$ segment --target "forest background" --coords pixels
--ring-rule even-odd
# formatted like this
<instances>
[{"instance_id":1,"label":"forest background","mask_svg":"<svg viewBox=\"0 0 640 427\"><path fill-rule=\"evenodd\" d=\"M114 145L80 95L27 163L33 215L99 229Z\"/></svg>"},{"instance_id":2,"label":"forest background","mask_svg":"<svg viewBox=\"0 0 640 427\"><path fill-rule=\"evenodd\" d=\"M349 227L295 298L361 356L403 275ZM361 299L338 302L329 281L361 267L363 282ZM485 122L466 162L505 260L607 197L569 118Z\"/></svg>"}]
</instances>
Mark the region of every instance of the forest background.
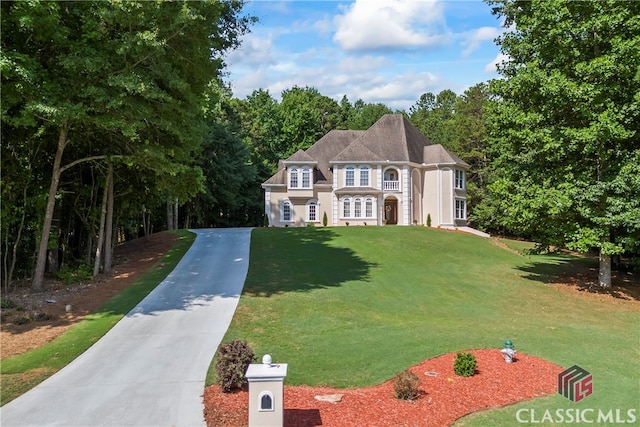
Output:
<instances>
[{"instance_id":1,"label":"forest background","mask_svg":"<svg viewBox=\"0 0 640 427\"><path fill-rule=\"evenodd\" d=\"M312 87L291 87L277 97L262 88L243 99L235 98L225 80L225 56L258 19L243 13L244 1L111 2L2 2L2 121L1 288L4 293L26 278L34 291L44 290L44 274L60 274L61 269L90 277L110 270L113 247L119 242L166 229L265 225L262 183L277 170L278 160L309 147L331 129L365 130L386 113L402 113L435 144L442 144L472 166L467 181L469 224L477 229L537 241L540 249L565 248L600 254L600 284L610 285L610 268L639 269L640 247L640 67L640 6L635 2L488 1L495 13L517 29L496 40L510 60L498 67L503 78L477 84L458 95L451 90L416 95L416 103L404 112L346 97L331 99Z\"/></svg>"}]
</instances>

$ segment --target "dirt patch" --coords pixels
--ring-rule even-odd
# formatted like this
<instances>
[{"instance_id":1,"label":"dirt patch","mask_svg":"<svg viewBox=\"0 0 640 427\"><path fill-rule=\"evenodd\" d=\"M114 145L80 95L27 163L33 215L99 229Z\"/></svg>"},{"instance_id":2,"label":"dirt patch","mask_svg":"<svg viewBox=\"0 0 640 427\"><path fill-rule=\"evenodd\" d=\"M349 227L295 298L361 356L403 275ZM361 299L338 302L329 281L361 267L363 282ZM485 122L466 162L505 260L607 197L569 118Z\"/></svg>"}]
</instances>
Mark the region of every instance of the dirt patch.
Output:
<instances>
[{"instance_id":1,"label":"dirt patch","mask_svg":"<svg viewBox=\"0 0 640 427\"><path fill-rule=\"evenodd\" d=\"M594 267L585 267L570 276L566 276L550 285L565 293L574 294L579 294L587 298L597 299L612 302L635 302L637 307L640 309L640 277L630 272L612 272L612 284L611 288L605 289L598 285L598 269Z\"/></svg>"},{"instance_id":2,"label":"dirt patch","mask_svg":"<svg viewBox=\"0 0 640 427\"><path fill-rule=\"evenodd\" d=\"M117 246L115 250L114 266L110 275L100 275L93 282L69 286L60 281L50 280L45 281L45 293L31 293L28 287L20 288L7 295L3 295L3 299L11 300L15 307L3 309L0 336L1 358L10 357L44 345L59 336L71 326L79 322L88 314L95 312L110 298L132 284L154 265L172 246L178 239L177 235L166 232L162 232L130 241Z\"/></svg>"},{"instance_id":3,"label":"dirt patch","mask_svg":"<svg viewBox=\"0 0 640 427\"><path fill-rule=\"evenodd\" d=\"M478 368L473 377L459 377L453 371L455 354L446 354L423 362L409 369L421 378L421 395L415 402L399 400L394 397L393 379L377 386L358 389L342 389L299 386L284 386L284 425L294 427L323 426L355 427L364 425L381 427L394 426L445 426L470 413L486 409L501 407L521 401L557 393L557 375L562 371L561 367L539 358L524 354L517 354L517 362L507 364L498 349L470 350L476 357ZM244 391L224 395L216 385L205 389L205 418L209 427L226 426L246 426L248 422L248 393ZM343 394L342 401L335 403L316 401L315 395Z\"/></svg>"}]
</instances>

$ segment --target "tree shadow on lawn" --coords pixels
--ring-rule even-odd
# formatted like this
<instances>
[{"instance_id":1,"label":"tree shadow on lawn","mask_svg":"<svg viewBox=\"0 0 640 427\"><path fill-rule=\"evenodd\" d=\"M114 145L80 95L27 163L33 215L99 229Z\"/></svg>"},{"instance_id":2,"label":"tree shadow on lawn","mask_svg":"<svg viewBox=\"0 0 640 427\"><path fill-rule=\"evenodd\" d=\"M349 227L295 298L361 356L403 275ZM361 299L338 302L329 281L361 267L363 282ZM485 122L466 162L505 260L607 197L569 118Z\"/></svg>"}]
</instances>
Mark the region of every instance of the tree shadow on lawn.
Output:
<instances>
[{"instance_id":1,"label":"tree shadow on lawn","mask_svg":"<svg viewBox=\"0 0 640 427\"><path fill-rule=\"evenodd\" d=\"M536 255L536 257L542 257L542 261L532 261L525 265L518 267L519 270L524 272L523 278L530 280L563 287L572 290L592 294L609 295L617 299L640 301L640 278L630 272L620 271L612 271L612 287L608 289L600 288L598 280L599 265L597 257L589 256L575 256L551 254L547 255Z\"/></svg>"},{"instance_id":2,"label":"tree shadow on lawn","mask_svg":"<svg viewBox=\"0 0 640 427\"><path fill-rule=\"evenodd\" d=\"M378 264L365 261L353 251L347 248L331 246L330 242L336 237L336 233L329 228L312 228L272 228L255 230L253 234L249 270L243 291L246 295L267 297L288 292L304 292L316 289L340 286L347 281L366 281L369 277L370 269Z\"/></svg>"}]
</instances>

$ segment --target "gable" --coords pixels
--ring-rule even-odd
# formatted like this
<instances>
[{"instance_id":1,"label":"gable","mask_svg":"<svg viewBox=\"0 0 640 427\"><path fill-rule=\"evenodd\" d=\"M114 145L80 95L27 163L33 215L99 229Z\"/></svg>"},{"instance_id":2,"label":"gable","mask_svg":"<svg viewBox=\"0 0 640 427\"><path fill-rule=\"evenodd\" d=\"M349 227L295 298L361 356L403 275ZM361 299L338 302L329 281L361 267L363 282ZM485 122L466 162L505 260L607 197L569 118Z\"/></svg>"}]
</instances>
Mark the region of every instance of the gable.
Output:
<instances>
[{"instance_id":1,"label":"gable","mask_svg":"<svg viewBox=\"0 0 640 427\"><path fill-rule=\"evenodd\" d=\"M431 145L431 142L414 126L402 114L386 114L374 124L357 139L357 142L361 144L381 159L396 162L404 162L423 163L423 150L425 146Z\"/></svg>"},{"instance_id":2,"label":"gable","mask_svg":"<svg viewBox=\"0 0 640 427\"><path fill-rule=\"evenodd\" d=\"M358 139L352 143L335 157L333 158L332 162L372 162L381 161L385 160L372 151L364 145L360 139Z\"/></svg>"}]
</instances>

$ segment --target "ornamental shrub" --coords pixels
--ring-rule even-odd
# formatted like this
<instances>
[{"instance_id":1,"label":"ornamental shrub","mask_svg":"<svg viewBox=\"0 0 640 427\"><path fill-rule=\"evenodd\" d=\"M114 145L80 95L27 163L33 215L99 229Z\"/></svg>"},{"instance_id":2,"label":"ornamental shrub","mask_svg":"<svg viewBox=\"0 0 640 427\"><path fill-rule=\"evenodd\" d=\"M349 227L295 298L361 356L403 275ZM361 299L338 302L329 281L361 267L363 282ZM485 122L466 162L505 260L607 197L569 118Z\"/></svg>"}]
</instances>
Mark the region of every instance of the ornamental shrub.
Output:
<instances>
[{"instance_id":1,"label":"ornamental shrub","mask_svg":"<svg viewBox=\"0 0 640 427\"><path fill-rule=\"evenodd\" d=\"M469 377L475 374L477 367L476 357L472 353L458 352L456 355L454 362L454 370L455 374L461 376L465 377Z\"/></svg>"},{"instance_id":2,"label":"ornamental shrub","mask_svg":"<svg viewBox=\"0 0 640 427\"><path fill-rule=\"evenodd\" d=\"M221 344L218 349L216 357L215 370L217 377L217 384L220 385L222 392L227 393L231 392L237 389L242 389L247 383L246 376L246 372L249 365L254 359L254 353L252 348L248 346L247 341L237 340Z\"/></svg>"},{"instance_id":3,"label":"ornamental shrub","mask_svg":"<svg viewBox=\"0 0 640 427\"><path fill-rule=\"evenodd\" d=\"M431 217L430 212L427 216L426 225L427 227L431 227Z\"/></svg>"},{"instance_id":4,"label":"ornamental shrub","mask_svg":"<svg viewBox=\"0 0 640 427\"><path fill-rule=\"evenodd\" d=\"M323 215L322 223L324 227L326 227L328 223L328 219L326 211L325 211Z\"/></svg>"},{"instance_id":5,"label":"ornamental shrub","mask_svg":"<svg viewBox=\"0 0 640 427\"><path fill-rule=\"evenodd\" d=\"M397 374L394 380L394 397L398 399L414 401L420 397L420 388L421 382L419 377L411 371L408 370L401 373Z\"/></svg>"}]
</instances>

